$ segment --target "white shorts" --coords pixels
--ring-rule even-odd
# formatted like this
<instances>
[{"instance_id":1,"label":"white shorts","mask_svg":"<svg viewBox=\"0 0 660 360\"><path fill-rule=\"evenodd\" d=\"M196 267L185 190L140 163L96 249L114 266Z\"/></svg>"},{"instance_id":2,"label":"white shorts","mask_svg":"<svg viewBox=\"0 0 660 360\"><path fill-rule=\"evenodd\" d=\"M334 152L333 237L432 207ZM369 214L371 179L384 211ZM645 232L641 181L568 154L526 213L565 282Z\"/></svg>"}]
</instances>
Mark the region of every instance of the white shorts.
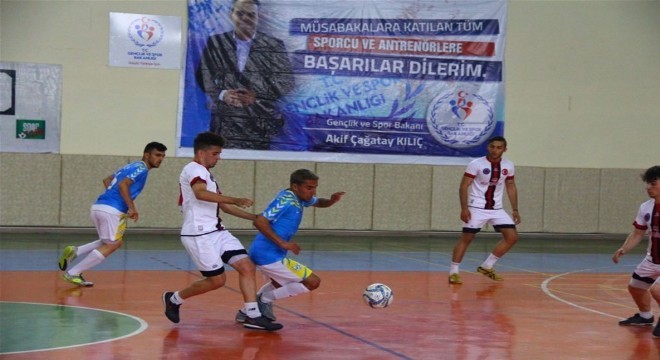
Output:
<instances>
[{"instance_id":1,"label":"white shorts","mask_svg":"<svg viewBox=\"0 0 660 360\"><path fill-rule=\"evenodd\" d=\"M282 286L290 283L299 283L312 274L312 270L300 263L294 260L285 257L281 262L272 263L267 265L258 265L257 268L262 272L265 277L272 279Z\"/></svg>"},{"instance_id":2,"label":"white shorts","mask_svg":"<svg viewBox=\"0 0 660 360\"><path fill-rule=\"evenodd\" d=\"M630 285L637 288L645 289L649 289L653 284L657 282L660 277L660 264L655 264L651 261L651 257L648 256L638 264L632 275L632 277L630 281Z\"/></svg>"},{"instance_id":3,"label":"white shorts","mask_svg":"<svg viewBox=\"0 0 660 360\"><path fill-rule=\"evenodd\" d=\"M474 232L478 232L486 223L491 224L496 230L502 227L515 228L515 224L512 219L504 209L490 210L475 208L469 208L472 217L468 223L463 223L464 233L466 228L468 229L475 230Z\"/></svg>"},{"instance_id":4,"label":"white shorts","mask_svg":"<svg viewBox=\"0 0 660 360\"><path fill-rule=\"evenodd\" d=\"M96 205L96 204L91 207L90 217L95 226L100 239L104 242L108 242L121 241L125 232L127 225L127 215L112 207L105 205Z\"/></svg>"},{"instance_id":5,"label":"white shorts","mask_svg":"<svg viewBox=\"0 0 660 360\"><path fill-rule=\"evenodd\" d=\"M213 272L223 269L223 263L230 264L248 256L244 247L240 241L228 231L224 231L216 231L208 234L196 236L181 236L181 242L197 267L202 272Z\"/></svg>"}]
</instances>

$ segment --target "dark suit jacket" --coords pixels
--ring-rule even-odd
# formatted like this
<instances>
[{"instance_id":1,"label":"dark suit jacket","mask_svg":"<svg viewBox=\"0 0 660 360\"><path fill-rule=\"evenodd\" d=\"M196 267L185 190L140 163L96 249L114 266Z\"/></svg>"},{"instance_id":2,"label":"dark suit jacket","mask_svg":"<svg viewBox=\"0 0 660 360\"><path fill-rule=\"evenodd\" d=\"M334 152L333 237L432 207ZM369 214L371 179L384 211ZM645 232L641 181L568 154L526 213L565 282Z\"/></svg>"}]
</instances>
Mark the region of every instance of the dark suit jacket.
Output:
<instances>
[{"instance_id":1,"label":"dark suit jacket","mask_svg":"<svg viewBox=\"0 0 660 360\"><path fill-rule=\"evenodd\" d=\"M270 137L280 130L284 121L275 101L290 92L295 86L290 62L283 41L257 31L251 45L249 55L243 72L239 72L236 53L236 45L232 31L209 37L196 74L198 83L208 96L208 103L212 113L210 130L224 136L228 141L227 148L268 149L270 144ZM239 88L250 89L256 93L256 104L244 107L233 107L218 99L220 91Z\"/></svg>"}]
</instances>

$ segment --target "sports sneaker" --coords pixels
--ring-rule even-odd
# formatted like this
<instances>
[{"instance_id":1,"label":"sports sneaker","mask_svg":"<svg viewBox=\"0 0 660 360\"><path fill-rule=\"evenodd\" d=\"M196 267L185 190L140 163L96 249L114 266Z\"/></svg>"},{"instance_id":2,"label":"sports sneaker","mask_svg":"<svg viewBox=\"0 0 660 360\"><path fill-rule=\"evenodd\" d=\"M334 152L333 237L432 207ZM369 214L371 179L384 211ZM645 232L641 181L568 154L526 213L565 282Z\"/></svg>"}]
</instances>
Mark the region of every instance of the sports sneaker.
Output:
<instances>
[{"instance_id":1,"label":"sports sneaker","mask_svg":"<svg viewBox=\"0 0 660 360\"><path fill-rule=\"evenodd\" d=\"M73 246L66 246L63 251L60 257L59 256L58 266L60 270L65 271L66 271L68 266L77 256L76 251L77 253L77 247Z\"/></svg>"},{"instance_id":2,"label":"sports sneaker","mask_svg":"<svg viewBox=\"0 0 660 360\"><path fill-rule=\"evenodd\" d=\"M498 281L502 281L503 279L502 277L497 274L494 270L495 269L486 269L480 266L477 268L477 272L478 272L488 277L493 280Z\"/></svg>"},{"instance_id":3,"label":"sports sneaker","mask_svg":"<svg viewBox=\"0 0 660 360\"><path fill-rule=\"evenodd\" d=\"M72 284L83 287L92 287L93 283L89 281L87 281L83 278L82 274L76 275L71 275L66 272L62 274L62 279Z\"/></svg>"},{"instance_id":4,"label":"sports sneaker","mask_svg":"<svg viewBox=\"0 0 660 360\"><path fill-rule=\"evenodd\" d=\"M165 311L164 313L168 319L174 323L179 323L180 320L179 313L180 304L178 305L171 302L171 298L174 294L174 292L164 292L162 296L162 301L165 307Z\"/></svg>"},{"instance_id":5,"label":"sports sneaker","mask_svg":"<svg viewBox=\"0 0 660 360\"><path fill-rule=\"evenodd\" d=\"M273 312L273 306L272 302L268 303L264 303L261 299L262 299L262 295L260 294L258 295L257 296L257 301L259 310L263 316L267 318L271 321L276 321L276 317Z\"/></svg>"},{"instance_id":6,"label":"sports sneaker","mask_svg":"<svg viewBox=\"0 0 660 360\"><path fill-rule=\"evenodd\" d=\"M283 328L282 324L272 322L268 319L262 315L262 316L254 318L246 317L243 325L245 328L263 330L270 331L274 331L279 330Z\"/></svg>"},{"instance_id":7,"label":"sports sneaker","mask_svg":"<svg viewBox=\"0 0 660 360\"><path fill-rule=\"evenodd\" d=\"M238 311L235 317L235 321L238 323L244 323L246 320L247 316L242 310L238 310Z\"/></svg>"},{"instance_id":8,"label":"sports sneaker","mask_svg":"<svg viewBox=\"0 0 660 360\"><path fill-rule=\"evenodd\" d=\"M450 274L448 280L450 284L462 284L462 281L459 274L457 273L452 273L454 274Z\"/></svg>"},{"instance_id":9,"label":"sports sneaker","mask_svg":"<svg viewBox=\"0 0 660 360\"><path fill-rule=\"evenodd\" d=\"M654 329L652 333L653 337L660 338L660 320L659 320Z\"/></svg>"},{"instance_id":10,"label":"sports sneaker","mask_svg":"<svg viewBox=\"0 0 660 360\"><path fill-rule=\"evenodd\" d=\"M654 316L649 319L643 318L639 313L635 313L633 316L627 319L619 321L619 325L626 326L652 326L654 321ZM659 337L660 335L660 330L656 325L656 329L654 329L654 336L656 332L657 330Z\"/></svg>"}]
</instances>

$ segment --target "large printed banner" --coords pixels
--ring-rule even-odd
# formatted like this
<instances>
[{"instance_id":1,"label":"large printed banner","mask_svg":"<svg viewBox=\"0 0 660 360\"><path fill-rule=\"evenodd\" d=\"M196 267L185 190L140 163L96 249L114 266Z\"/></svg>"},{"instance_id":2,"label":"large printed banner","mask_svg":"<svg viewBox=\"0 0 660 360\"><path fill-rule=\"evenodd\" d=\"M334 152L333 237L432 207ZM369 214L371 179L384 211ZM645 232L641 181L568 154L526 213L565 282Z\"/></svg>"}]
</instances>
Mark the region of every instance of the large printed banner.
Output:
<instances>
[{"instance_id":1,"label":"large printed banner","mask_svg":"<svg viewBox=\"0 0 660 360\"><path fill-rule=\"evenodd\" d=\"M190 156L194 137L201 131L216 131L229 139L224 158L254 159L445 164L464 164L472 158L485 154L486 140L504 131L504 97L503 66L507 2L486 0L434 1L344 0L340 1L294 0L262 0L259 6L239 1L234 9L231 0L189 0L188 45L181 92L177 156Z\"/></svg>"}]
</instances>

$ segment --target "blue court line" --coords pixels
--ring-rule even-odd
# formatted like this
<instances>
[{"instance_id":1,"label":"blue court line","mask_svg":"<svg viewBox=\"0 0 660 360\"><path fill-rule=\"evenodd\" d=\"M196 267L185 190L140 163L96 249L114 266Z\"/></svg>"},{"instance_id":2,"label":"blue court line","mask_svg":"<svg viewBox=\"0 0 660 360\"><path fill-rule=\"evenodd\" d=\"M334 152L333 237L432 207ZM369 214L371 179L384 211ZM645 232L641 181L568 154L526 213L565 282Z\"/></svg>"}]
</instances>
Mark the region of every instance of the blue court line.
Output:
<instances>
[{"instance_id":1,"label":"blue court line","mask_svg":"<svg viewBox=\"0 0 660 360\"><path fill-rule=\"evenodd\" d=\"M304 251L298 256L291 257L317 271L447 271L452 255L444 252L402 251L317 251ZM624 265L636 265L641 258L631 256L623 258L621 264L613 265L610 254L555 254L510 252L497 263L498 270L509 272L528 272L561 273L589 268L593 268L596 273L627 273L631 270ZM185 250L120 250L92 270L128 270L151 270L164 271L185 270L192 271L197 269ZM57 270L58 250L23 250L7 249L0 252L0 271L50 271ZM482 252L468 252L461 266L462 269L474 270L487 255Z\"/></svg>"}]
</instances>

